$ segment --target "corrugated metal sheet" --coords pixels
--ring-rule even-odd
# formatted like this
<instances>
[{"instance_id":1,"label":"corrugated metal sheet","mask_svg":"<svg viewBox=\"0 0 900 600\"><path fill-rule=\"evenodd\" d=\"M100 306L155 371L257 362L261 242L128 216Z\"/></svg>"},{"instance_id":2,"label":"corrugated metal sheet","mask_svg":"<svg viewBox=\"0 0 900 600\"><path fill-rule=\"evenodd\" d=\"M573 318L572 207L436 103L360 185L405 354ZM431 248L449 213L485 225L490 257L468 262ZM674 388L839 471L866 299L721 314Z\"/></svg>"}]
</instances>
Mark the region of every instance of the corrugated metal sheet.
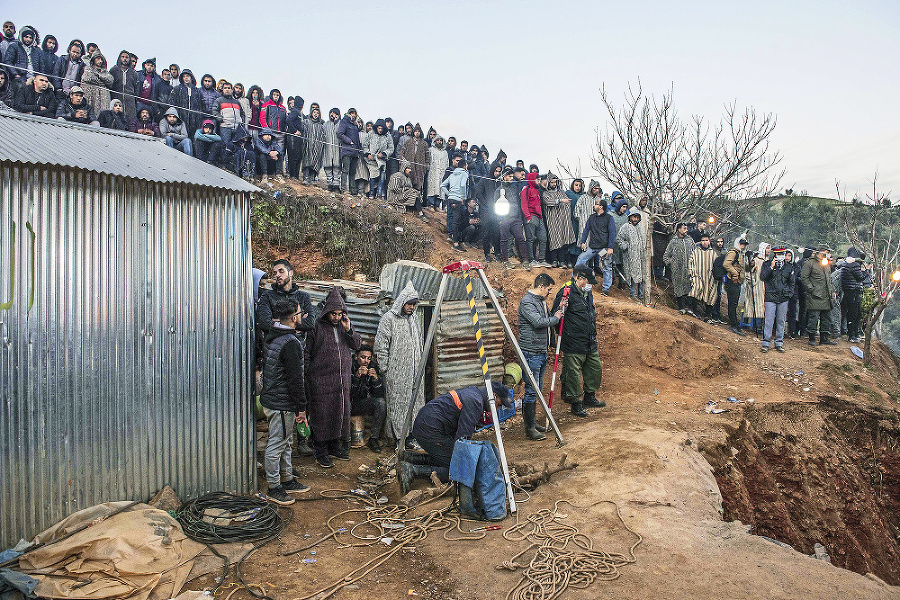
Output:
<instances>
[{"instance_id":1,"label":"corrugated metal sheet","mask_svg":"<svg viewBox=\"0 0 900 600\"><path fill-rule=\"evenodd\" d=\"M466 301L442 302L440 320L435 334L436 348L435 374L437 395L451 390L471 385L483 385L483 377L474 334L470 309ZM492 379L501 381L503 373L503 362L502 355L505 336L501 324L491 308L487 307L484 302L477 302L477 306L482 332L483 343Z\"/></svg>"},{"instance_id":2,"label":"corrugated metal sheet","mask_svg":"<svg viewBox=\"0 0 900 600\"><path fill-rule=\"evenodd\" d=\"M411 280L414 286L419 293L421 302L435 302L442 275L440 271L428 264L414 261L401 260L385 266L380 274L380 284L383 291L394 299L406 285ZM454 276L450 278L444 300L457 301L466 299L465 281L462 277ZM482 297L486 296L483 285L477 276L474 280L474 289L476 297ZM498 296L502 296L501 292L495 292Z\"/></svg>"},{"instance_id":3,"label":"corrugated metal sheet","mask_svg":"<svg viewBox=\"0 0 900 600\"><path fill-rule=\"evenodd\" d=\"M163 183L182 183L240 191L258 191L256 187L224 170L214 167L166 146L162 139L130 133L98 128L0 110L0 160L27 164L65 166L100 173Z\"/></svg>"},{"instance_id":4,"label":"corrugated metal sheet","mask_svg":"<svg viewBox=\"0 0 900 600\"><path fill-rule=\"evenodd\" d=\"M252 280L250 271L249 194L203 187L148 182L62 167L0 162L0 548L29 537L76 510L104 501L146 498L168 483L184 498L213 490L247 491L255 487L252 417L248 397L252 343ZM8 158L10 126L17 144L35 133L25 133L17 119L2 118L0 147ZM58 142L86 157L82 168L116 146L93 152L74 142ZM154 161L155 143L129 141L130 156L141 146L140 160ZM115 157L119 169L141 168L125 155Z\"/></svg>"}]
</instances>

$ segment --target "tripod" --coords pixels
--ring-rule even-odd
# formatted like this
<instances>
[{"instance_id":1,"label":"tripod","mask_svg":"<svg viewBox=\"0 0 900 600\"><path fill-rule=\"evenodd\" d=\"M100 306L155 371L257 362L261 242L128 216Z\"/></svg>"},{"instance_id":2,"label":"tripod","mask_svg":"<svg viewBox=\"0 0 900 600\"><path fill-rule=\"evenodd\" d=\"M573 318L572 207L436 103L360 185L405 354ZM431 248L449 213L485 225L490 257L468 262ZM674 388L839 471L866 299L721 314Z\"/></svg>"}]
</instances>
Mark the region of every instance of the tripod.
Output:
<instances>
[{"instance_id":1,"label":"tripod","mask_svg":"<svg viewBox=\"0 0 900 600\"><path fill-rule=\"evenodd\" d=\"M480 263L472 261L461 261L445 266L442 270L442 276L435 303L434 314L427 332L422 356L417 366L407 413L397 451L398 461L403 459L405 451L405 442L411 426L417 390L423 378L428 355L432 345L443 299L452 273L463 272L466 283L467 298L472 316L473 328L493 422L495 435L500 457L511 512L516 512L516 506L493 393L488 365L483 346L482 333L475 301L472 271L476 271L492 303L495 313L503 325L506 335L516 352L518 358L525 367L523 371L534 388L557 438L557 448L565 444L564 440L543 396L541 390L529 368L523 353L502 310Z\"/></svg>"}]
</instances>

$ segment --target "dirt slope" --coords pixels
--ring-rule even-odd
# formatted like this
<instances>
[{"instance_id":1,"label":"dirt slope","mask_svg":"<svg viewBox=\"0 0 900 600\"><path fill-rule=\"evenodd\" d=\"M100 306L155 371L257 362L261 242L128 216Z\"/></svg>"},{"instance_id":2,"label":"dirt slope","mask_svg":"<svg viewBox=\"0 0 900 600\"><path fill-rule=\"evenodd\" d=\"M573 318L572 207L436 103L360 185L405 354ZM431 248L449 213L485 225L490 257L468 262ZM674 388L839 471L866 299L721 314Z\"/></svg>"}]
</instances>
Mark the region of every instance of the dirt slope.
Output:
<instances>
[{"instance_id":1,"label":"dirt slope","mask_svg":"<svg viewBox=\"0 0 900 600\"><path fill-rule=\"evenodd\" d=\"M576 470L557 475L520 506L520 517L564 499L586 508L563 508L570 522L608 551L625 551L635 539L613 519L610 505L590 506L601 500L614 500L629 527L645 538L636 551L637 564L623 567L619 579L568 592L566 598L737 598L900 598L900 589L880 582L900 583L900 440L897 365L881 346L876 369L865 369L844 343L832 348L813 348L789 340L787 354L759 354L759 341L680 315L662 306L640 307L615 290L610 298L595 294L604 382L600 395L610 405L581 420L560 411L559 421L568 445L558 450L551 441L525 441L517 417L504 433L511 462L556 463L563 451L581 464ZM495 570L496 565L524 548L493 533L477 544L430 538L409 557L392 559L392 575L382 574L358 591L344 590L338 597L400 597L408 589L435 598L503 598L521 575ZM515 329L517 303L538 271L506 270L491 262L486 269L489 277L507 296L507 313ZM367 450L354 451L352 459L327 473L300 458L315 490L352 485L357 464L373 459ZM321 517L347 508L317 501L294 507L289 535L322 534ZM409 225L432 235L435 267L459 258L441 232L442 214L431 214L427 226L409 217ZM274 553L291 545L281 542L259 553L260 569L247 571L254 582L270 581L286 565ZM823 543L835 563L858 573L807 557L816 541ZM348 550L326 575L341 576L344 560L362 560ZM292 583L289 592L272 591L279 600L312 588ZM730 412L712 416L703 410L711 399ZM566 271L548 269L559 285L568 277ZM796 550L768 541L763 535L793 545ZM724 399L730 396L753 403L728 404ZM314 274L315 263L297 269Z\"/></svg>"}]
</instances>

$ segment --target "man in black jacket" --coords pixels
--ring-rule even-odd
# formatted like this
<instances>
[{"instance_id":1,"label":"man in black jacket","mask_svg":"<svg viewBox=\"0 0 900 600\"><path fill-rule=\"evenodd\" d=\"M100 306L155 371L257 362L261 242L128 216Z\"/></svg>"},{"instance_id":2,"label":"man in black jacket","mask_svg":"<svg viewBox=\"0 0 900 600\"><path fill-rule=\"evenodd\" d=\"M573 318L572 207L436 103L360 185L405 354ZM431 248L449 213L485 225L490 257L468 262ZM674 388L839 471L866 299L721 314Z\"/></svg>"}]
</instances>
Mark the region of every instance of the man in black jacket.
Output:
<instances>
[{"instance_id":1,"label":"man in black jacket","mask_svg":"<svg viewBox=\"0 0 900 600\"><path fill-rule=\"evenodd\" d=\"M272 307L272 314L277 319L270 328L266 336L263 375L263 388L260 398L268 424L268 437L265 453L265 467L268 489L262 497L281 505L288 505L294 502L287 492L305 492L310 488L294 479L291 461L291 439L295 424L307 424L303 348L295 332L304 315L297 302L290 298L276 300Z\"/></svg>"},{"instance_id":2,"label":"man in black jacket","mask_svg":"<svg viewBox=\"0 0 900 600\"><path fill-rule=\"evenodd\" d=\"M791 253L784 248L774 248L773 257L763 263L760 270L760 278L764 283L765 288L764 325L764 332L761 351L767 353L771 345L774 331L774 339L775 349L780 352L784 352L783 341L788 307L788 303L793 295L796 277Z\"/></svg>"},{"instance_id":3,"label":"man in black jacket","mask_svg":"<svg viewBox=\"0 0 900 600\"><path fill-rule=\"evenodd\" d=\"M852 343L857 343L861 340L860 336L861 308L863 285L867 275L861 264L867 256L851 246L845 259L845 265L841 277L841 288L843 292L842 303L846 317L848 341Z\"/></svg>"},{"instance_id":4,"label":"man in black jacket","mask_svg":"<svg viewBox=\"0 0 900 600\"><path fill-rule=\"evenodd\" d=\"M403 460L398 463L398 472L402 493L407 494L414 477L428 477L433 471L444 482L449 481L449 469L456 440L470 437L475 431L484 412L490 410L486 388L482 386L470 386L458 390L454 390L434 398L418 411L412 429L412 435L428 454L406 451ZM512 407L508 388L497 382L492 382L492 390L494 394L496 406Z\"/></svg>"},{"instance_id":5,"label":"man in black jacket","mask_svg":"<svg viewBox=\"0 0 900 600\"><path fill-rule=\"evenodd\" d=\"M14 101L14 108L19 112L36 116L52 118L56 117L57 101L53 87L45 75L37 75L27 81L25 86L18 89L15 94Z\"/></svg>"},{"instance_id":6,"label":"man in black jacket","mask_svg":"<svg viewBox=\"0 0 900 600\"><path fill-rule=\"evenodd\" d=\"M384 385L380 371L374 359L372 346L362 345L356 354L351 374L351 388L350 392L351 406L351 416L372 416L372 424L368 444L373 453L380 453L382 449L379 438L385 423L386 413L386 405Z\"/></svg>"},{"instance_id":7,"label":"man in black jacket","mask_svg":"<svg viewBox=\"0 0 900 600\"><path fill-rule=\"evenodd\" d=\"M574 267L572 279L564 285L557 294L551 311L555 313L561 308L565 287L571 287L567 306L564 311L561 350L564 354L563 367L561 378L564 401L571 403L571 413L580 417L589 416L584 407L604 407L607 403L596 399L595 394L602 382L602 364L598 354L596 313L591 286L597 283L589 266L582 264Z\"/></svg>"}]
</instances>

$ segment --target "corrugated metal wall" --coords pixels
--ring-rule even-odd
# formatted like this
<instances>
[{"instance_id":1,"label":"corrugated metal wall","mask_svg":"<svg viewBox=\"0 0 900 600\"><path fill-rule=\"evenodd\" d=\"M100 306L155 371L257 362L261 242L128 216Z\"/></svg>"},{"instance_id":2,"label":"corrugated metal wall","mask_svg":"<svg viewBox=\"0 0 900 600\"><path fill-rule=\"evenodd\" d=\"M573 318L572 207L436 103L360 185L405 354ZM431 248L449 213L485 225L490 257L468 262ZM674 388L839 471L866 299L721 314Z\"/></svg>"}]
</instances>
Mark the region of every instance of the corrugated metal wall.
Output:
<instances>
[{"instance_id":1,"label":"corrugated metal wall","mask_svg":"<svg viewBox=\"0 0 900 600\"><path fill-rule=\"evenodd\" d=\"M0 162L0 456L0 549L30 536L76 510L105 501L145 498L170 483L183 499L211 490L246 491L254 487L251 407L248 400L250 355L252 342L252 279L250 275L249 194L182 185L154 183L67 169Z\"/></svg>"},{"instance_id":2,"label":"corrugated metal wall","mask_svg":"<svg viewBox=\"0 0 900 600\"><path fill-rule=\"evenodd\" d=\"M470 308L466 301L442 302L441 316L436 333L436 359L435 363L436 377L436 394L442 394L452 390L471 385L483 385L483 377L475 339ZM505 337L502 327L492 308L487 308L484 302L476 302L481 326L483 343L492 379L499 382L503 375L503 345Z\"/></svg>"}]
</instances>

